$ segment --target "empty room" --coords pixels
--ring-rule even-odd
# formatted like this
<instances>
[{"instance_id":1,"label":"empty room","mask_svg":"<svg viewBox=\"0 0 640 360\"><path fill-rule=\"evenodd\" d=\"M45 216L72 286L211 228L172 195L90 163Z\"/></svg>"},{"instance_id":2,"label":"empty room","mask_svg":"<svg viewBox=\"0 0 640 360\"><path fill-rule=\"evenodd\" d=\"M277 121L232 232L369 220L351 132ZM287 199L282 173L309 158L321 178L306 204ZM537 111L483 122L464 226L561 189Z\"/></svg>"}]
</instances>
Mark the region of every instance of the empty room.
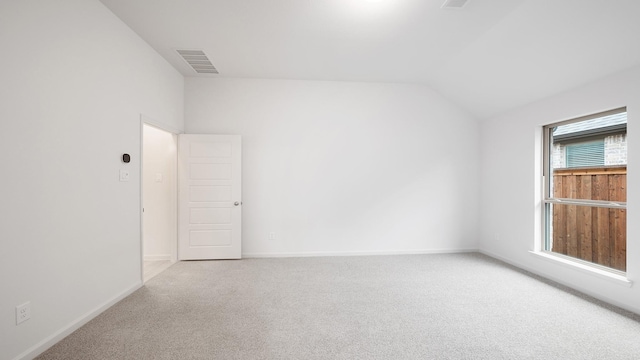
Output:
<instances>
[{"instance_id":1,"label":"empty room","mask_svg":"<svg viewBox=\"0 0 640 360\"><path fill-rule=\"evenodd\" d=\"M49 359L639 359L640 353L640 190L637 171L640 167L640 2L633 0L59 0L0 0L0 143L4 177L0 189L0 360Z\"/></svg>"}]
</instances>

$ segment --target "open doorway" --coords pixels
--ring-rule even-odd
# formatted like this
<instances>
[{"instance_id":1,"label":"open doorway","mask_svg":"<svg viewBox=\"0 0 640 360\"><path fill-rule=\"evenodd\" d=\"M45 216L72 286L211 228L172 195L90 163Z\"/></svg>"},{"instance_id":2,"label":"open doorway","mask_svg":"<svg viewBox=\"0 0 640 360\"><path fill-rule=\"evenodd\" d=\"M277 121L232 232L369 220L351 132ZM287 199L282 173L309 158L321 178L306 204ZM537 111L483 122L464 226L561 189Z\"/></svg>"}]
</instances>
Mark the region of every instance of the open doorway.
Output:
<instances>
[{"instance_id":1,"label":"open doorway","mask_svg":"<svg viewBox=\"0 0 640 360\"><path fill-rule=\"evenodd\" d=\"M172 265L177 259L177 135L142 120L142 226L143 282L146 282Z\"/></svg>"}]
</instances>

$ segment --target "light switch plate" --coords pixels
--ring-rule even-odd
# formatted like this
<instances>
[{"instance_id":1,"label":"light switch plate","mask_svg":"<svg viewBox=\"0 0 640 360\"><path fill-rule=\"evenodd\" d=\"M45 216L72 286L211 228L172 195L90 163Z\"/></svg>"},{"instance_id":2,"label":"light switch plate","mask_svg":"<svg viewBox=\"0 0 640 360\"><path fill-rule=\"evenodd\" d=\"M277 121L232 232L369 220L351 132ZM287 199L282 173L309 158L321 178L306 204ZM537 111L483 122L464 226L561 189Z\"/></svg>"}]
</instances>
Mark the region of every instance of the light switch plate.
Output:
<instances>
[{"instance_id":1,"label":"light switch plate","mask_svg":"<svg viewBox=\"0 0 640 360\"><path fill-rule=\"evenodd\" d=\"M129 171L125 170L120 170L120 177L119 177L121 182L128 182L129 180Z\"/></svg>"}]
</instances>

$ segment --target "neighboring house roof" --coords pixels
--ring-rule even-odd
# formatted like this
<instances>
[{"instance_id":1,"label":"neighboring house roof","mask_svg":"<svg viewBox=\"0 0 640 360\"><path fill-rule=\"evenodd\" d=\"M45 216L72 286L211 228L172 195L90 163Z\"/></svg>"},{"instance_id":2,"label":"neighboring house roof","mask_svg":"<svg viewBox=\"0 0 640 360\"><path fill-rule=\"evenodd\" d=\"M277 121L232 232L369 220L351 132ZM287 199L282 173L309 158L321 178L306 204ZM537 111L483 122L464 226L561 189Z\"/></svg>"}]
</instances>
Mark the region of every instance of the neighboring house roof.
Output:
<instances>
[{"instance_id":1,"label":"neighboring house roof","mask_svg":"<svg viewBox=\"0 0 640 360\"><path fill-rule=\"evenodd\" d=\"M626 131L627 117L627 112L622 112L597 118L559 126L554 129L553 134L554 140L558 141L582 138L600 135L605 135L624 132Z\"/></svg>"}]
</instances>

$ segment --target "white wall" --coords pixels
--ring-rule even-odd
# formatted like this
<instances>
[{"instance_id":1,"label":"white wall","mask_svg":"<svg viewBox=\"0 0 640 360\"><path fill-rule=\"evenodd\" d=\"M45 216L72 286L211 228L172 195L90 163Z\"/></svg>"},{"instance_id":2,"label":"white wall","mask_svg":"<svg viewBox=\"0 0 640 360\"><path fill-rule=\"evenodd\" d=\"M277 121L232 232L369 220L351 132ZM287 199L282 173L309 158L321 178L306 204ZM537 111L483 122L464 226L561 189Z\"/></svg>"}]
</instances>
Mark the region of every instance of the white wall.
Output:
<instances>
[{"instance_id":1,"label":"white wall","mask_svg":"<svg viewBox=\"0 0 640 360\"><path fill-rule=\"evenodd\" d=\"M177 257L177 202L177 136L168 132L149 125L144 125L143 132L143 204L144 209L143 230L143 246L144 260L170 260L175 261Z\"/></svg>"},{"instance_id":2,"label":"white wall","mask_svg":"<svg viewBox=\"0 0 640 360\"><path fill-rule=\"evenodd\" d=\"M477 122L427 87L413 85L273 80L225 79L188 79L185 83L185 127L188 133L241 134L243 139L243 256L420 252L449 251L477 248L478 146L478 127ZM276 232L276 240L267 239L270 232Z\"/></svg>"},{"instance_id":3,"label":"white wall","mask_svg":"<svg viewBox=\"0 0 640 360\"><path fill-rule=\"evenodd\" d=\"M183 128L183 78L147 45L97 0L11 0L0 2L0 77L2 84L0 88L0 160L3 177L0 189L0 236L2 248L0 254L0 359L12 359L22 355L29 358L88 315L140 285L140 113L144 114L174 128ZM15 305L31 301L32 318L19 326L15 326ZM130 170L130 182L119 182L119 169ZM124 152L132 154L132 162L126 165L119 160Z\"/></svg>"},{"instance_id":4,"label":"white wall","mask_svg":"<svg viewBox=\"0 0 640 360\"><path fill-rule=\"evenodd\" d=\"M637 67L576 89L515 110L481 124L482 165L481 176L481 250L519 266L640 314L640 250L640 222L636 221L640 213L640 147L640 67ZM628 116L628 145L627 277L636 283L632 288L597 276L546 260L529 253L540 238L540 223L541 127L546 124L612 109L627 106Z\"/></svg>"}]
</instances>

